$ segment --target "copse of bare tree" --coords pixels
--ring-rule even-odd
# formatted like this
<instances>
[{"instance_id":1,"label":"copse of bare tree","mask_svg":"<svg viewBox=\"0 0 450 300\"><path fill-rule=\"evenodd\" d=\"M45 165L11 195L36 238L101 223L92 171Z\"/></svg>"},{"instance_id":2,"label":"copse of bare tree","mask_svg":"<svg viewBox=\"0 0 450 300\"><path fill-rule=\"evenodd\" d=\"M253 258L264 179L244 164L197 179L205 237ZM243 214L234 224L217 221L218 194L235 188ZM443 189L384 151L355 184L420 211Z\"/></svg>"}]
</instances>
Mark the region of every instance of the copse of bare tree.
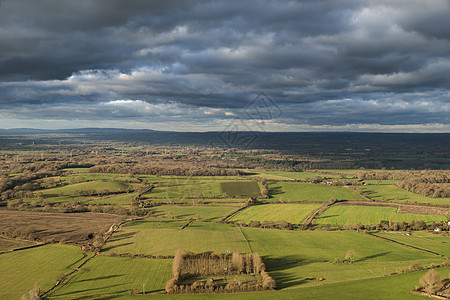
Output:
<instances>
[{"instance_id":1,"label":"copse of bare tree","mask_svg":"<svg viewBox=\"0 0 450 300\"><path fill-rule=\"evenodd\" d=\"M238 273L242 273L244 270L244 262L243 258L241 254L237 252L233 252L232 257L232 262L233 266Z\"/></svg>"},{"instance_id":2,"label":"copse of bare tree","mask_svg":"<svg viewBox=\"0 0 450 300\"><path fill-rule=\"evenodd\" d=\"M266 289L274 289L276 286L275 280L266 272L266 267L261 258L257 253L251 253L243 254L236 252L232 254L211 254L207 253L197 254L177 250L173 262L172 277L166 284L165 289L167 293L172 294L209 293L258 291ZM235 280L228 282L216 283L213 278L219 275L238 275L243 273L256 277L254 280L243 282ZM204 281L203 279L193 280L197 276L202 277L207 276L211 276L210 280ZM260 281L258 276L261 276Z\"/></svg>"}]
</instances>

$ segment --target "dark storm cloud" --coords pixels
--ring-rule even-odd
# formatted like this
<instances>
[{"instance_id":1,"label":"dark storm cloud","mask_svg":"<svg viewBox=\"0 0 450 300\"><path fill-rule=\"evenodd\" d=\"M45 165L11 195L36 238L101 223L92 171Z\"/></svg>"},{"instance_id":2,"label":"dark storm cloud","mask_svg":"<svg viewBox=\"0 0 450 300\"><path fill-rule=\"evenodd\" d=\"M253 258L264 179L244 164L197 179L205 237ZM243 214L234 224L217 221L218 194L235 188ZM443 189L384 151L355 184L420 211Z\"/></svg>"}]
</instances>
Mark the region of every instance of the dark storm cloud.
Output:
<instances>
[{"instance_id":1,"label":"dark storm cloud","mask_svg":"<svg viewBox=\"0 0 450 300\"><path fill-rule=\"evenodd\" d=\"M11 116L26 115L33 111L45 119L50 111L67 119L85 118L116 119L156 117L149 112L157 111L160 118L172 114L143 104L184 108L176 111L191 111L192 118L213 122L239 115L239 109L248 105L259 91L266 91L285 113L280 123L323 125L368 124L407 124L450 123L445 114L449 110L450 66L450 3L446 0L427 2L410 0L384 1L269 1L143 1L100 0L94 1L44 1L0 0L0 109ZM104 110L104 103L128 103L114 101L133 101L133 108Z\"/></svg>"}]
</instances>

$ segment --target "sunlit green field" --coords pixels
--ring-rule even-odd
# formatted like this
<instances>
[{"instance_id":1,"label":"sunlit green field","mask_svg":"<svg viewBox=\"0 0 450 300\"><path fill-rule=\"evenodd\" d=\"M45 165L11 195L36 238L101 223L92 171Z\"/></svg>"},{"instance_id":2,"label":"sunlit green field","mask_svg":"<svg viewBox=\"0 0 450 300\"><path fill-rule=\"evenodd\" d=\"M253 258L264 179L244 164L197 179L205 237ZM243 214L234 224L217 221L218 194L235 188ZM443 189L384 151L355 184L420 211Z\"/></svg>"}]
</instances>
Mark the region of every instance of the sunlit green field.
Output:
<instances>
[{"instance_id":1,"label":"sunlit green field","mask_svg":"<svg viewBox=\"0 0 450 300\"><path fill-rule=\"evenodd\" d=\"M439 234L428 232L421 232L413 232L409 235L390 233L378 232L380 233L374 233L378 236L384 237L393 240L409 245L434 252L442 255L446 257L450 257L450 237Z\"/></svg>"},{"instance_id":2,"label":"sunlit green field","mask_svg":"<svg viewBox=\"0 0 450 300\"><path fill-rule=\"evenodd\" d=\"M70 280L70 284L64 285L56 290L52 295L54 297L70 297L79 298L87 295L91 295L128 294L130 289L136 288L141 292L152 293L164 291L165 282L172 276L171 260L167 259L129 258L109 257L99 256L90 261L77 273Z\"/></svg>"},{"instance_id":3,"label":"sunlit green field","mask_svg":"<svg viewBox=\"0 0 450 300\"><path fill-rule=\"evenodd\" d=\"M394 207L359 206L352 206L336 205L331 207L314 220L318 224L328 224L342 226L346 224L355 224L359 223L363 225L373 225L380 224L381 221L388 221L392 218L392 222L411 222L412 220L429 222L437 222L446 221L448 217L441 215L406 214L401 213L397 213L398 208Z\"/></svg>"},{"instance_id":4,"label":"sunlit green field","mask_svg":"<svg viewBox=\"0 0 450 300\"><path fill-rule=\"evenodd\" d=\"M136 221L131 224L112 236L112 237L105 246L103 251L107 254L114 253L126 253L156 255L174 255L177 249L182 249L198 253L210 251L223 253L237 251L244 252L248 252L249 248L246 240L238 228L230 225L222 224L199 222L194 222L184 229L181 229L187 221L173 221L156 218L140 221Z\"/></svg>"},{"instance_id":5,"label":"sunlit green field","mask_svg":"<svg viewBox=\"0 0 450 300\"><path fill-rule=\"evenodd\" d=\"M274 201L289 202L326 202L333 198L340 200L364 200L361 196L357 195L354 191L349 188L334 186L327 186L323 184L319 184L291 182L269 182L269 192L271 196L270 200Z\"/></svg>"},{"instance_id":6,"label":"sunlit green field","mask_svg":"<svg viewBox=\"0 0 450 300\"><path fill-rule=\"evenodd\" d=\"M400 189L395 186L391 185L373 185L369 186L360 187L368 197L374 200L390 201L399 202L417 202L422 203L445 204L450 204L450 198L432 198L421 196L417 194Z\"/></svg>"},{"instance_id":7,"label":"sunlit green field","mask_svg":"<svg viewBox=\"0 0 450 300\"><path fill-rule=\"evenodd\" d=\"M47 245L9 253L0 254L0 299L10 300L11 299L20 299L23 294L27 294L33 288L36 282L44 290L48 289L55 284L54 276L59 273L68 274L71 270L67 267L83 257L79 247L62 245Z\"/></svg>"},{"instance_id":8,"label":"sunlit green field","mask_svg":"<svg viewBox=\"0 0 450 300\"><path fill-rule=\"evenodd\" d=\"M302 223L309 213L318 208L322 206L322 204L269 204L267 205L260 205L252 206L240 212L236 215L230 219L230 221L237 222L243 222L247 224L251 221L285 221L294 224L298 224Z\"/></svg>"},{"instance_id":9,"label":"sunlit green field","mask_svg":"<svg viewBox=\"0 0 450 300\"><path fill-rule=\"evenodd\" d=\"M171 216L184 219L193 218L197 218L208 221L213 221L224 217L229 214L238 209L237 207L221 206L176 206L164 205L153 208L150 210L154 216Z\"/></svg>"}]
</instances>

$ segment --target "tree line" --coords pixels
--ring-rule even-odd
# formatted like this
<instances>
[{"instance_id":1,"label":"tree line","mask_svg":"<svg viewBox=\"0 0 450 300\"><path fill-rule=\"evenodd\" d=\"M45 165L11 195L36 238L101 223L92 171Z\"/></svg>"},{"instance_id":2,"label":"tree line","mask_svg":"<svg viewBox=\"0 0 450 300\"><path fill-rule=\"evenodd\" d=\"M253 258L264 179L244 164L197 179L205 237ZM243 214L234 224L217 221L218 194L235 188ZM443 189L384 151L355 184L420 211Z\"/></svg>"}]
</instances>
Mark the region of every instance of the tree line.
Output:
<instances>
[{"instance_id":1,"label":"tree line","mask_svg":"<svg viewBox=\"0 0 450 300\"><path fill-rule=\"evenodd\" d=\"M258 291L276 288L276 281L266 272L266 267L261 257L256 253L241 253L235 252L231 254L209 254L211 253L195 254L178 249L174 257L172 267L172 276L166 284L165 289L168 294L214 293L225 293L251 291ZM228 282L216 282L213 277L220 275L241 275L239 274L256 275L260 276L259 281L256 276L254 280L243 282L230 281ZM207 276L212 277L208 280L195 280L195 277Z\"/></svg>"}]
</instances>

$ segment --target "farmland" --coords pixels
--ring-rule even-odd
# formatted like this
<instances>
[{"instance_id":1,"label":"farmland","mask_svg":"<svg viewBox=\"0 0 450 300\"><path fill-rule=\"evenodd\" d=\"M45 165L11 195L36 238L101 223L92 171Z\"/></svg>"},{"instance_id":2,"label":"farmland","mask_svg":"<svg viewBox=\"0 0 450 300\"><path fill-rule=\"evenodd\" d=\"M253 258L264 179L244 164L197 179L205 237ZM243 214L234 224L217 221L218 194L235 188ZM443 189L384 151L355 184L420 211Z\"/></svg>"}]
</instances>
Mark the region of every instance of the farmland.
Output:
<instances>
[{"instance_id":1,"label":"farmland","mask_svg":"<svg viewBox=\"0 0 450 300\"><path fill-rule=\"evenodd\" d=\"M248 181L246 182L221 182L220 185L222 192L226 194L231 197L245 196L248 197L256 197L260 195L260 190L257 182L252 181Z\"/></svg>"},{"instance_id":2,"label":"farmland","mask_svg":"<svg viewBox=\"0 0 450 300\"><path fill-rule=\"evenodd\" d=\"M113 224L122 218L116 215L88 213L81 214L79 213L70 214L30 212L18 211L0 211L0 230L18 236L27 235L31 235L33 239L44 241L52 241L56 242L63 241L76 244L85 244L89 239L91 233L91 240L95 235L100 235L107 231Z\"/></svg>"},{"instance_id":3,"label":"farmland","mask_svg":"<svg viewBox=\"0 0 450 300\"><path fill-rule=\"evenodd\" d=\"M22 240L15 238L4 237L0 237L0 252L5 251L11 250L13 249L26 247L36 244L32 242L27 240Z\"/></svg>"},{"instance_id":4,"label":"farmland","mask_svg":"<svg viewBox=\"0 0 450 300\"><path fill-rule=\"evenodd\" d=\"M237 222L241 222L248 223L253 220L254 221L275 221L285 221L294 224L301 224L310 212L322 206L321 204L271 204L267 205L263 205L253 206L246 209L240 212L236 215L231 218L230 221Z\"/></svg>"},{"instance_id":5,"label":"farmland","mask_svg":"<svg viewBox=\"0 0 450 300\"><path fill-rule=\"evenodd\" d=\"M182 249L198 253L210 251L217 252L230 252L234 251L249 252L248 245L244 237L238 228L231 226L222 224L198 222L193 223L184 229L180 229L186 224L186 221L175 221L159 219L150 219L143 221L137 221L130 225L125 227L110 239L104 247L105 254L116 253L127 253L153 255L173 255L177 249Z\"/></svg>"},{"instance_id":6,"label":"farmland","mask_svg":"<svg viewBox=\"0 0 450 300\"><path fill-rule=\"evenodd\" d=\"M269 182L269 193L272 201L287 202L327 202L332 198L340 200L363 200L363 198L355 193L350 189L345 187L331 186L327 186L322 184L283 182Z\"/></svg>"},{"instance_id":7,"label":"farmland","mask_svg":"<svg viewBox=\"0 0 450 300\"><path fill-rule=\"evenodd\" d=\"M450 198L431 198L418 195L417 194L400 189L398 187L391 185L375 185L369 186L361 187L362 191L370 198L374 200L383 201L390 201L402 203L403 202L414 202L423 203L442 204L446 204L450 203Z\"/></svg>"},{"instance_id":8,"label":"farmland","mask_svg":"<svg viewBox=\"0 0 450 300\"><path fill-rule=\"evenodd\" d=\"M231 213L237 209L237 207L223 206L175 206L166 205L162 206L159 206L151 210L152 215L157 216L173 216L173 217L186 219L193 218L211 221L217 220Z\"/></svg>"},{"instance_id":9,"label":"farmland","mask_svg":"<svg viewBox=\"0 0 450 300\"><path fill-rule=\"evenodd\" d=\"M402 234L386 233L380 232L375 235L397 241L409 245L434 252L439 254L445 257L450 257L450 238L442 236L438 234L423 232L414 232L408 235Z\"/></svg>"},{"instance_id":10,"label":"farmland","mask_svg":"<svg viewBox=\"0 0 450 300\"><path fill-rule=\"evenodd\" d=\"M423 197L394 186L398 176L421 176L442 181L443 175L436 171L411 172L376 170L305 170L301 172L275 167L249 168L236 150L216 155L212 149L192 150L176 148L172 154L165 148L145 148L134 145L121 145L116 148L96 148L86 153L55 152L58 158L43 164L40 151L37 163L32 162L35 152L20 152L21 161L14 152L3 158L3 188L0 215L0 277L0 299L17 298L31 291L38 280L42 288L41 294L54 287L46 296L50 299L228 299L318 299L333 298L358 299L357 288L365 288L373 292L376 299L399 299L413 297L409 292L417 284L422 270L404 274L412 266L420 265L426 267L443 263L449 255L448 218L448 199ZM173 275L172 264L175 254L179 249L202 256L219 257L260 254L268 274L276 283L276 291L202 295L166 295L166 283ZM262 275L243 274L232 275L196 275L180 279L180 285L213 279L224 286L235 279L244 284L252 281L264 282ZM278 158L277 153L259 155L257 159ZM403 222L408 223L404 230L394 226ZM392 292L383 285L396 288ZM56 286L56 277L63 281ZM361 229L357 224L371 226ZM421 223L417 228L409 223ZM35 247L7 252L29 246Z\"/></svg>"},{"instance_id":11,"label":"farmland","mask_svg":"<svg viewBox=\"0 0 450 300\"><path fill-rule=\"evenodd\" d=\"M0 299L18 299L32 289L37 282L43 290L49 289L55 282L53 277L60 273L69 273L70 271L67 267L81 259L83 255L78 247L62 245L47 245L9 253L1 254L0 259L1 270L0 275Z\"/></svg>"},{"instance_id":12,"label":"farmland","mask_svg":"<svg viewBox=\"0 0 450 300\"><path fill-rule=\"evenodd\" d=\"M115 295L128 294L129 290L134 288L142 291L143 287L147 293L163 292L165 283L171 277L171 261L166 259L125 258L109 257L100 256L93 259L86 264L81 271L75 274L72 278L70 284L57 289L52 295L55 297L64 297L77 298L95 295L97 296L115 294Z\"/></svg>"},{"instance_id":13,"label":"farmland","mask_svg":"<svg viewBox=\"0 0 450 300\"><path fill-rule=\"evenodd\" d=\"M378 224L382 221L403 222L408 222L421 220L427 222L438 222L447 221L447 217L440 215L430 215L408 214L398 213L396 207L386 207L364 206L344 206L340 205L331 207L318 217L315 221L319 224L328 224L342 226L349 223L352 224L374 225Z\"/></svg>"}]
</instances>

